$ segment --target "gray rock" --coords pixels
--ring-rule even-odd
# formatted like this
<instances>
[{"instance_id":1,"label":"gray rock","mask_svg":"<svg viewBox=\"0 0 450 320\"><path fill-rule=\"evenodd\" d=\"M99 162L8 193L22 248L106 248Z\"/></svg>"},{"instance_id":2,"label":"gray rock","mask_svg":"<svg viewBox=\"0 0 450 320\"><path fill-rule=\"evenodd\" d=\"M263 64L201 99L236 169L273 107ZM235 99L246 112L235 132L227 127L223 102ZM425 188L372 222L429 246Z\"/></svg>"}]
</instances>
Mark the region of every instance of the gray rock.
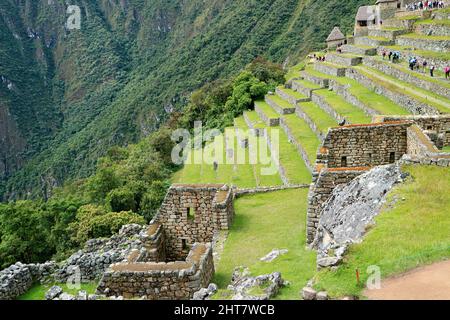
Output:
<instances>
[{"instance_id":1,"label":"gray rock","mask_svg":"<svg viewBox=\"0 0 450 320\"><path fill-rule=\"evenodd\" d=\"M56 298L62 294L63 293L63 289L61 287L57 286L54 286L50 288L45 295L45 299L48 300L52 300Z\"/></svg>"},{"instance_id":2,"label":"gray rock","mask_svg":"<svg viewBox=\"0 0 450 320\"><path fill-rule=\"evenodd\" d=\"M302 289L302 293L301 293L303 300L309 300L307 301L315 300L317 295L317 293L314 289L309 287L306 287Z\"/></svg>"},{"instance_id":3,"label":"gray rock","mask_svg":"<svg viewBox=\"0 0 450 320\"><path fill-rule=\"evenodd\" d=\"M209 292L208 289L203 288L198 291L194 293L193 298L193 300L204 300L209 296Z\"/></svg>"},{"instance_id":4,"label":"gray rock","mask_svg":"<svg viewBox=\"0 0 450 320\"><path fill-rule=\"evenodd\" d=\"M64 292L58 296L58 299L64 301L71 301L76 300L74 296Z\"/></svg>"},{"instance_id":5,"label":"gray rock","mask_svg":"<svg viewBox=\"0 0 450 320\"><path fill-rule=\"evenodd\" d=\"M321 291L323 292L318 292L316 296L316 300L325 301L323 300L328 300L328 296L327 292Z\"/></svg>"},{"instance_id":6,"label":"gray rock","mask_svg":"<svg viewBox=\"0 0 450 320\"><path fill-rule=\"evenodd\" d=\"M335 266L340 263L341 260L337 257L324 257L326 258L321 258L317 260L317 264L319 268L326 268L330 267Z\"/></svg>"},{"instance_id":7,"label":"gray rock","mask_svg":"<svg viewBox=\"0 0 450 320\"><path fill-rule=\"evenodd\" d=\"M264 257L260 259L260 261L267 262L271 262L278 258L281 255L287 254L288 252L288 250L287 249L277 250L279 249L274 249L274 250Z\"/></svg>"},{"instance_id":8,"label":"gray rock","mask_svg":"<svg viewBox=\"0 0 450 320\"><path fill-rule=\"evenodd\" d=\"M218 290L218 286L216 284L212 283L208 286L208 291L213 294L215 294Z\"/></svg>"}]
</instances>

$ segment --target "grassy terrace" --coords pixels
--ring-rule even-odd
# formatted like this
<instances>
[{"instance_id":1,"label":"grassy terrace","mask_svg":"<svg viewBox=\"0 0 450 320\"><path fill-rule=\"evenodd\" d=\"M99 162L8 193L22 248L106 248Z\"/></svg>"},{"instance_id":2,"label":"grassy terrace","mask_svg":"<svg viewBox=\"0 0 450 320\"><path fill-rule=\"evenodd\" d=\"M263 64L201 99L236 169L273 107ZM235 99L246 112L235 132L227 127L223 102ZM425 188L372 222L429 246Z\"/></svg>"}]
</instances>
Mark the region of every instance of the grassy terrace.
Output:
<instances>
[{"instance_id":1,"label":"grassy terrace","mask_svg":"<svg viewBox=\"0 0 450 320\"><path fill-rule=\"evenodd\" d=\"M318 147L319 149L320 142L316 135L305 121L294 114L290 115L285 115L284 119L292 134L295 139L303 148L306 152L311 163L314 164L316 159L317 153Z\"/></svg>"},{"instance_id":2,"label":"grassy terrace","mask_svg":"<svg viewBox=\"0 0 450 320\"><path fill-rule=\"evenodd\" d=\"M245 114L245 115L255 129L261 129L265 127L264 121L263 121L255 111L247 111L243 113Z\"/></svg>"},{"instance_id":3,"label":"grassy terrace","mask_svg":"<svg viewBox=\"0 0 450 320\"><path fill-rule=\"evenodd\" d=\"M294 106L292 105L287 101L283 99L277 95L267 95L266 98L267 99L272 101L277 104L280 108L284 109L289 108L293 108Z\"/></svg>"},{"instance_id":4,"label":"grassy terrace","mask_svg":"<svg viewBox=\"0 0 450 320\"><path fill-rule=\"evenodd\" d=\"M399 36L399 38L405 38L416 39L432 41L450 41L450 36L431 36L423 35L415 33L411 33L407 34Z\"/></svg>"},{"instance_id":5,"label":"grassy terrace","mask_svg":"<svg viewBox=\"0 0 450 320\"><path fill-rule=\"evenodd\" d=\"M279 86L278 89L290 96L295 98L296 99L300 100L301 99L308 99L308 97L298 92L288 88L286 88L283 86Z\"/></svg>"},{"instance_id":6,"label":"grassy terrace","mask_svg":"<svg viewBox=\"0 0 450 320\"><path fill-rule=\"evenodd\" d=\"M387 115L406 115L411 113L402 107L396 104L384 96L378 94L373 91L362 85L358 81L345 77L336 77L327 75L314 70L311 68L307 68L307 72L318 77L330 79L337 81L340 84L349 86L349 92L353 95L358 98L368 107L382 114Z\"/></svg>"},{"instance_id":7,"label":"grassy terrace","mask_svg":"<svg viewBox=\"0 0 450 320\"><path fill-rule=\"evenodd\" d=\"M383 60L382 57L376 57L376 59L380 62L387 64L393 68L394 68L412 76L420 79L446 87L450 90L450 82L436 77L432 77L427 74L429 73L424 73L417 71L411 71L408 67L407 62L405 59L403 63L391 63L387 60Z\"/></svg>"},{"instance_id":8,"label":"grassy terrace","mask_svg":"<svg viewBox=\"0 0 450 320\"><path fill-rule=\"evenodd\" d=\"M288 72L285 77L287 81L291 80L292 79L300 76L300 71L303 70L304 66L305 66L305 62L302 62L290 68Z\"/></svg>"},{"instance_id":9,"label":"grassy terrace","mask_svg":"<svg viewBox=\"0 0 450 320\"><path fill-rule=\"evenodd\" d=\"M393 41L385 37L375 36L368 36L367 38L371 39L372 40L386 42Z\"/></svg>"},{"instance_id":10,"label":"grassy terrace","mask_svg":"<svg viewBox=\"0 0 450 320\"><path fill-rule=\"evenodd\" d=\"M337 297L348 295L360 296L364 288L356 284L355 275L355 269L361 270L361 283L366 283L368 277L367 268L374 265L380 266L383 279L406 271L450 257L450 198L448 192L450 188L450 170L441 167L427 166L411 166L404 169L414 177L408 182L398 186L389 196L390 200L377 218L375 227L370 230L361 244L356 244L351 246L342 266L336 271L324 271L317 274L318 288L325 288L332 296Z\"/></svg>"},{"instance_id":11,"label":"grassy terrace","mask_svg":"<svg viewBox=\"0 0 450 320\"><path fill-rule=\"evenodd\" d=\"M334 127L338 125L337 121L326 112L318 106L313 102L306 102L304 103L300 103L299 107L304 113L308 115L311 120L315 123L317 127L323 134L327 134L329 127Z\"/></svg>"},{"instance_id":12,"label":"grassy terrace","mask_svg":"<svg viewBox=\"0 0 450 320\"><path fill-rule=\"evenodd\" d=\"M418 21L415 23L416 25L425 24L442 25L450 26L450 20L445 20L429 19L425 19L427 20L422 20Z\"/></svg>"},{"instance_id":13,"label":"grassy terrace","mask_svg":"<svg viewBox=\"0 0 450 320\"><path fill-rule=\"evenodd\" d=\"M364 66L356 66L354 68L375 82L395 92L403 94L407 94L415 99L431 106L443 113L450 113L450 103L449 99L444 98L434 93L427 90L422 89L405 82L389 76L374 69Z\"/></svg>"},{"instance_id":14,"label":"grassy terrace","mask_svg":"<svg viewBox=\"0 0 450 320\"><path fill-rule=\"evenodd\" d=\"M285 174L290 184L307 184L311 183L312 177L311 173L294 145L290 143L288 137L284 131L280 128L270 128L267 133L271 134L275 129L279 134L279 147L280 145L279 153L280 151L279 158L281 166L285 169Z\"/></svg>"},{"instance_id":15,"label":"grassy terrace","mask_svg":"<svg viewBox=\"0 0 450 320\"><path fill-rule=\"evenodd\" d=\"M403 54L407 54L416 55L426 58L432 58L442 60L450 60L450 52L439 52L416 49L412 47L406 46L400 46L396 45L394 46L386 46L387 49L404 52L403 53Z\"/></svg>"},{"instance_id":16,"label":"grassy terrace","mask_svg":"<svg viewBox=\"0 0 450 320\"><path fill-rule=\"evenodd\" d=\"M253 275L268 274L274 272L281 272L283 278L290 282L290 285L282 289L276 299L298 300L300 290L315 273L315 252L306 249L305 237L307 197L308 189L299 189L297 190L288 190L239 198L235 203L236 218L233 224L220 261L217 267L214 282L218 284L221 290L216 295L215 299L224 299L231 298L225 288L230 282L233 271L236 266L248 266ZM270 263L261 262L259 259L271 252L275 248L286 249L290 251Z\"/></svg>"},{"instance_id":17,"label":"grassy terrace","mask_svg":"<svg viewBox=\"0 0 450 320\"><path fill-rule=\"evenodd\" d=\"M264 101L256 101L255 103L255 107L257 107L270 119L276 119L280 118L280 115L276 112Z\"/></svg>"},{"instance_id":18,"label":"grassy terrace","mask_svg":"<svg viewBox=\"0 0 450 320\"><path fill-rule=\"evenodd\" d=\"M347 119L351 123L355 124L364 123L371 123L371 118L365 114L362 110L351 104L346 101L335 93L326 89L325 89L315 91L315 93L324 99L330 106L332 108L339 114Z\"/></svg>"},{"instance_id":19,"label":"grassy terrace","mask_svg":"<svg viewBox=\"0 0 450 320\"><path fill-rule=\"evenodd\" d=\"M309 89L316 89L316 90L321 88L320 86L305 80L297 80L293 82L299 83L302 86Z\"/></svg>"}]
</instances>

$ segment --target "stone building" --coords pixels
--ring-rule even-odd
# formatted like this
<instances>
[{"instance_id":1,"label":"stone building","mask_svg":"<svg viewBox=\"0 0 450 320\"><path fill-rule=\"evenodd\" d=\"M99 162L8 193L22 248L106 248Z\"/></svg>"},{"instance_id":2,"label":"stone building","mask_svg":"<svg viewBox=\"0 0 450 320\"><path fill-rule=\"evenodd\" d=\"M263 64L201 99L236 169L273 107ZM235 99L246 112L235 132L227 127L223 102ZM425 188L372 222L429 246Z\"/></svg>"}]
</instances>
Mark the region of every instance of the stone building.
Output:
<instances>
[{"instance_id":1,"label":"stone building","mask_svg":"<svg viewBox=\"0 0 450 320\"><path fill-rule=\"evenodd\" d=\"M377 14L378 7L374 5L370 6L363 6L359 8L355 19L355 23L354 36L368 36L368 29L372 27L377 26L378 23Z\"/></svg>"},{"instance_id":2,"label":"stone building","mask_svg":"<svg viewBox=\"0 0 450 320\"><path fill-rule=\"evenodd\" d=\"M122 296L126 298L143 297L150 300L163 299L191 299L195 292L209 284L214 274L214 266L212 250L212 243L215 235L222 230L228 230L234 218L234 209L233 205L234 195L233 189L225 185L173 185L169 190L157 215L148 228L142 238L143 244L140 250L134 250L129 256L127 261L111 265L104 273L97 292L109 296Z\"/></svg>"},{"instance_id":3,"label":"stone building","mask_svg":"<svg viewBox=\"0 0 450 320\"><path fill-rule=\"evenodd\" d=\"M439 144L440 148L450 145L450 116L446 115L440 116L396 116L376 117L377 123L345 126L330 129L318 153L316 164L313 174L313 182L310 188L308 199L307 224L307 241L310 245L314 240L319 222L324 206L337 186L348 183L360 175L374 167L394 163L400 160L409 163L416 163L429 164L450 167L450 153L444 153L435 144Z\"/></svg>"},{"instance_id":4,"label":"stone building","mask_svg":"<svg viewBox=\"0 0 450 320\"><path fill-rule=\"evenodd\" d=\"M346 38L339 28L340 27L335 27L331 32L327 39L326 40L328 49L329 48L335 48L345 44L346 40Z\"/></svg>"}]
</instances>

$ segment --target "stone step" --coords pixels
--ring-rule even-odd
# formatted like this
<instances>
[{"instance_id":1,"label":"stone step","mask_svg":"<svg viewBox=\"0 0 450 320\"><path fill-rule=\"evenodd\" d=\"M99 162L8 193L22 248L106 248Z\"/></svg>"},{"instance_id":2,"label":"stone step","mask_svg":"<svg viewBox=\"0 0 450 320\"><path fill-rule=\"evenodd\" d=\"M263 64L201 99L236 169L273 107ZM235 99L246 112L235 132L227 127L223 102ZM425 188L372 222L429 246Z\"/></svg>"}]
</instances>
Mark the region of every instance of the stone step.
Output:
<instances>
[{"instance_id":1,"label":"stone step","mask_svg":"<svg viewBox=\"0 0 450 320\"><path fill-rule=\"evenodd\" d=\"M265 102L277 112L281 115L291 114L295 113L295 110L296 106L290 103L279 96L277 95L266 95L265 100Z\"/></svg>"},{"instance_id":2,"label":"stone step","mask_svg":"<svg viewBox=\"0 0 450 320\"><path fill-rule=\"evenodd\" d=\"M377 49L374 47L367 46L349 45L342 45L341 48L343 53L347 53L359 55L365 55L372 56L377 54Z\"/></svg>"},{"instance_id":3,"label":"stone step","mask_svg":"<svg viewBox=\"0 0 450 320\"><path fill-rule=\"evenodd\" d=\"M300 74L303 79L307 81L317 85L323 88L324 88L328 87L329 83L329 79L328 79L321 77L316 76L312 74L307 71L301 71Z\"/></svg>"},{"instance_id":4,"label":"stone step","mask_svg":"<svg viewBox=\"0 0 450 320\"><path fill-rule=\"evenodd\" d=\"M410 28L412 24L410 25L406 22L411 21L412 21L413 24L416 20L412 19L400 20L402 19L394 18L391 18L383 20L383 26L389 28L403 28L408 29Z\"/></svg>"},{"instance_id":5,"label":"stone step","mask_svg":"<svg viewBox=\"0 0 450 320\"><path fill-rule=\"evenodd\" d=\"M390 40L394 40L399 36L411 32L407 29L394 29L382 28L380 29L369 29L368 33L369 37L381 38L385 38Z\"/></svg>"},{"instance_id":6,"label":"stone step","mask_svg":"<svg viewBox=\"0 0 450 320\"><path fill-rule=\"evenodd\" d=\"M292 89L284 87L285 86L281 86L276 88L276 94L282 98L283 99L287 101L295 107L299 102L303 102L310 101L310 97L308 96L298 92Z\"/></svg>"},{"instance_id":7,"label":"stone step","mask_svg":"<svg viewBox=\"0 0 450 320\"><path fill-rule=\"evenodd\" d=\"M417 22L414 26L414 31L415 33L427 36L450 36L450 25L447 20L434 20L430 21L421 21Z\"/></svg>"},{"instance_id":8,"label":"stone step","mask_svg":"<svg viewBox=\"0 0 450 320\"><path fill-rule=\"evenodd\" d=\"M291 82L291 85L292 89L304 95L310 99L313 91L318 90L324 88L324 87L315 84L306 80L295 80Z\"/></svg>"},{"instance_id":9,"label":"stone step","mask_svg":"<svg viewBox=\"0 0 450 320\"><path fill-rule=\"evenodd\" d=\"M369 88L379 94L384 96L398 105L401 106L409 111L413 114L433 115L437 115L440 113L437 109L430 105L426 98L420 97L413 94L414 90L410 88L409 92L400 84L390 80L384 75L378 71L367 67L363 65L355 67L347 73L347 76L357 81L366 87Z\"/></svg>"},{"instance_id":10,"label":"stone step","mask_svg":"<svg viewBox=\"0 0 450 320\"><path fill-rule=\"evenodd\" d=\"M344 77L346 72L346 67L341 65L338 65L326 62L316 62L314 65L314 69L317 71L328 75L340 77Z\"/></svg>"},{"instance_id":11,"label":"stone step","mask_svg":"<svg viewBox=\"0 0 450 320\"><path fill-rule=\"evenodd\" d=\"M354 42L357 45L363 45L375 47L381 46L385 46L394 45L396 41L389 39L385 38L381 38L366 36L368 37L355 37Z\"/></svg>"},{"instance_id":12,"label":"stone step","mask_svg":"<svg viewBox=\"0 0 450 320\"><path fill-rule=\"evenodd\" d=\"M280 122L280 118L278 114L264 101L256 101L255 104L255 110L261 119L265 122L267 126L272 127L279 126Z\"/></svg>"},{"instance_id":13,"label":"stone step","mask_svg":"<svg viewBox=\"0 0 450 320\"><path fill-rule=\"evenodd\" d=\"M431 78L428 74L424 74L418 71L412 71L405 66L397 63L392 63L386 60L383 61L378 58L371 57L367 57L363 59L363 64L400 80L429 91L433 92L446 98L450 100L450 83L436 79L437 78Z\"/></svg>"},{"instance_id":14,"label":"stone step","mask_svg":"<svg viewBox=\"0 0 450 320\"><path fill-rule=\"evenodd\" d=\"M407 20L412 18L419 19L427 19L431 17L432 11L423 11L419 10L413 11L406 11L402 10L396 12L395 15L396 18Z\"/></svg>"},{"instance_id":15,"label":"stone step","mask_svg":"<svg viewBox=\"0 0 450 320\"><path fill-rule=\"evenodd\" d=\"M246 123L253 135L260 137L265 135L265 127L261 120L259 116L256 112L247 111L242 114Z\"/></svg>"},{"instance_id":16,"label":"stone step","mask_svg":"<svg viewBox=\"0 0 450 320\"><path fill-rule=\"evenodd\" d=\"M419 49L437 52L450 52L450 36L426 36L415 34L406 34L408 35L399 36L396 40L396 44L400 46L410 46Z\"/></svg>"},{"instance_id":17,"label":"stone step","mask_svg":"<svg viewBox=\"0 0 450 320\"><path fill-rule=\"evenodd\" d=\"M361 64L362 62L362 57L360 56L350 54L342 53L343 54L335 53L328 53L326 56L326 61L333 64L345 66L349 67Z\"/></svg>"}]
</instances>

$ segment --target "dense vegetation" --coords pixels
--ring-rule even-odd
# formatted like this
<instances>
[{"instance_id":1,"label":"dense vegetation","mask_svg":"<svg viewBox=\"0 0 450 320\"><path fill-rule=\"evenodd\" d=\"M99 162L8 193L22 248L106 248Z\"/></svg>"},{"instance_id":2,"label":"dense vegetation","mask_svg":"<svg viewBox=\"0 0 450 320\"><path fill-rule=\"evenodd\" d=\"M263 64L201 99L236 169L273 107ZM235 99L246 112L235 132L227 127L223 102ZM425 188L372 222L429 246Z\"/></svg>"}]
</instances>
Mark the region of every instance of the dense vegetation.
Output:
<instances>
[{"instance_id":1,"label":"dense vegetation","mask_svg":"<svg viewBox=\"0 0 450 320\"><path fill-rule=\"evenodd\" d=\"M105 155L109 148L116 145L125 146L147 136L162 125L172 111L184 108L191 92L206 83L235 74L256 57L262 56L276 62L292 64L302 54L323 46L324 40L334 25L341 25L346 32L350 30L357 7L367 0L338 1L258 0L169 1L115 0L87 1L75 0L70 3L80 5L82 12L82 30L67 30L62 27L67 17L64 1L31 0L15 1L8 0L0 2L0 74L14 84L15 90L8 89L7 83L0 83L0 111L7 110L19 129L5 132L7 143L0 148L0 195L7 199L31 197L49 198L52 188L62 185L67 178L85 178L93 173L98 158ZM18 135L25 140L23 148L13 148ZM209 126L222 125L221 118Z\"/></svg>"},{"instance_id":2,"label":"dense vegetation","mask_svg":"<svg viewBox=\"0 0 450 320\"><path fill-rule=\"evenodd\" d=\"M0 204L0 269L18 261L26 263L45 261L52 258L60 260L84 245L86 241L92 238L107 237L119 230L122 225L133 223L144 224L152 219L165 196L172 174L178 167L172 163L171 155L174 144L171 135L175 128L191 128L191 124L197 120L202 120L207 126L223 128L236 116L253 107L253 102L285 81L284 72L280 66L258 57L235 77L206 85L193 93L184 113L174 112L170 120L156 131L136 144L125 147L114 146L98 161L95 173L87 179L80 179L69 182L63 187L55 190L48 200L24 200Z\"/></svg>"}]
</instances>

